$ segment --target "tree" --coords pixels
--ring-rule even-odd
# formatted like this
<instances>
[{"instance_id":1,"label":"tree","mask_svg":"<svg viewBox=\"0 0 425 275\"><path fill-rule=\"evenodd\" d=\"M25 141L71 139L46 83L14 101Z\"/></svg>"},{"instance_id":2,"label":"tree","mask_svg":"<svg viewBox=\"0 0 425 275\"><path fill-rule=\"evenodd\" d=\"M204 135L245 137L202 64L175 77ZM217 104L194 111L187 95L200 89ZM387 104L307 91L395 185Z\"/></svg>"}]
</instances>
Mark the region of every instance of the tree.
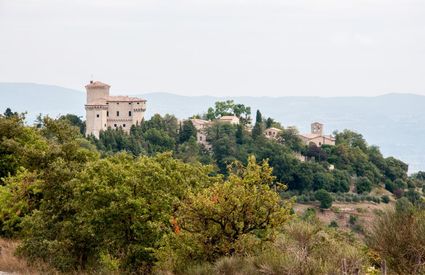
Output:
<instances>
[{"instance_id":1,"label":"tree","mask_svg":"<svg viewBox=\"0 0 425 275\"><path fill-rule=\"evenodd\" d=\"M325 209L327 209L331 207L332 205L333 199L331 195L325 190L321 189L322 190L318 190L315 194L315 198L320 202L320 208Z\"/></svg>"},{"instance_id":2,"label":"tree","mask_svg":"<svg viewBox=\"0 0 425 275\"><path fill-rule=\"evenodd\" d=\"M369 193L372 189L372 185L371 181L368 178L364 177L360 177L362 178L358 178L356 182L356 192L360 194L365 193Z\"/></svg>"},{"instance_id":3,"label":"tree","mask_svg":"<svg viewBox=\"0 0 425 275\"><path fill-rule=\"evenodd\" d=\"M58 119L68 121L70 124L79 128L82 135L85 135L86 127L85 122L79 116L71 114L67 114L67 115L62 116Z\"/></svg>"},{"instance_id":4,"label":"tree","mask_svg":"<svg viewBox=\"0 0 425 275\"><path fill-rule=\"evenodd\" d=\"M265 161L258 165L254 157L250 157L246 168L236 162L227 180L223 182L216 182L211 186L196 193L192 193L182 203L177 213L176 222L181 230L173 236L174 241L170 243L167 252L162 256L174 260L176 264L185 263L189 260L196 262L197 260L212 261L222 256L240 254L239 249L245 241L250 239L264 242L282 225L289 219L291 204L287 202L282 202L278 194L271 190L269 186L274 185L275 177L272 176L272 170Z\"/></svg>"},{"instance_id":5,"label":"tree","mask_svg":"<svg viewBox=\"0 0 425 275\"><path fill-rule=\"evenodd\" d=\"M262 137L263 137L264 128L262 118L261 112L258 110L257 109L256 118L256 122L252 130L252 137L254 140L259 138Z\"/></svg>"},{"instance_id":6,"label":"tree","mask_svg":"<svg viewBox=\"0 0 425 275\"><path fill-rule=\"evenodd\" d=\"M3 115L7 118L10 118L14 116L16 117L20 115L16 112L12 112L12 111L10 108L6 108L6 109Z\"/></svg>"},{"instance_id":7,"label":"tree","mask_svg":"<svg viewBox=\"0 0 425 275\"><path fill-rule=\"evenodd\" d=\"M170 154L161 154L154 157L142 157L135 160L131 155L121 153L109 158L96 160L82 166L77 166L58 161L48 172L49 176L39 187L44 197L38 210L25 218L23 224L25 235L19 252L29 259L40 259L64 272L85 269L103 270L105 267L102 259L106 257L115 260L121 270L139 274L148 274L156 260L154 252L163 236L173 230L171 222L173 214L181 200L185 199L190 192L195 192L204 186L208 186L217 181L216 177L209 175L212 168L198 164L187 164L172 158Z\"/></svg>"},{"instance_id":8,"label":"tree","mask_svg":"<svg viewBox=\"0 0 425 275\"><path fill-rule=\"evenodd\" d=\"M192 137L196 138L197 131L193 124L191 120L187 120L185 121L184 121L180 132L179 133L179 142L182 143L186 142L187 141Z\"/></svg>"}]
</instances>

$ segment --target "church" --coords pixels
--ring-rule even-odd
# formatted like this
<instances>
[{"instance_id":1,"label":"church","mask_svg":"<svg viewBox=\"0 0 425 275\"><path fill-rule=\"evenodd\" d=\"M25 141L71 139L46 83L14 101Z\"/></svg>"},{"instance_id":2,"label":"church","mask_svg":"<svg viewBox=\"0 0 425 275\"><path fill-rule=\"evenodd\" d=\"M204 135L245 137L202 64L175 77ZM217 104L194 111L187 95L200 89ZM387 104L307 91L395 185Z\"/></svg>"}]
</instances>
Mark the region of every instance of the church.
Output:
<instances>
[{"instance_id":1,"label":"church","mask_svg":"<svg viewBox=\"0 0 425 275\"><path fill-rule=\"evenodd\" d=\"M143 120L146 109L146 100L137 97L121 96L110 96L110 85L97 81L91 81L86 87L87 99L85 107L86 113L86 135L93 135L99 139L99 133L109 128L116 129L120 128L128 133L132 125L140 124Z\"/></svg>"}]
</instances>

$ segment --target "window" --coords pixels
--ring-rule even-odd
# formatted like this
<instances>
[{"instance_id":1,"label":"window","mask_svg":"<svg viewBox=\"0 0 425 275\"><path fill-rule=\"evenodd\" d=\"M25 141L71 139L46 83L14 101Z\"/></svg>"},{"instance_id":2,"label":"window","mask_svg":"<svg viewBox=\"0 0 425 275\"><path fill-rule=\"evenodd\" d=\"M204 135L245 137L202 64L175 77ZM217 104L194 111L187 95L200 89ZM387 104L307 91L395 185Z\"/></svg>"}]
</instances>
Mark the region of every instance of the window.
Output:
<instances>
[{"instance_id":1,"label":"window","mask_svg":"<svg viewBox=\"0 0 425 275\"><path fill-rule=\"evenodd\" d=\"M139 102L136 103L139 105Z\"/></svg>"},{"instance_id":2,"label":"window","mask_svg":"<svg viewBox=\"0 0 425 275\"><path fill-rule=\"evenodd\" d=\"M123 124L123 128L127 127L126 126L126 124Z\"/></svg>"},{"instance_id":3,"label":"window","mask_svg":"<svg viewBox=\"0 0 425 275\"><path fill-rule=\"evenodd\" d=\"M114 124L114 127L117 127L117 124Z\"/></svg>"},{"instance_id":4,"label":"window","mask_svg":"<svg viewBox=\"0 0 425 275\"><path fill-rule=\"evenodd\" d=\"M107 111L107 117L109 117L109 111Z\"/></svg>"},{"instance_id":5,"label":"window","mask_svg":"<svg viewBox=\"0 0 425 275\"><path fill-rule=\"evenodd\" d=\"M118 118L119 115L119 111L116 112Z\"/></svg>"},{"instance_id":6,"label":"window","mask_svg":"<svg viewBox=\"0 0 425 275\"><path fill-rule=\"evenodd\" d=\"M97 114L96 117L99 118L99 114Z\"/></svg>"},{"instance_id":7,"label":"window","mask_svg":"<svg viewBox=\"0 0 425 275\"><path fill-rule=\"evenodd\" d=\"M132 116L132 112L130 110L129 112L129 116Z\"/></svg>"},{"instance_id":8,"label":"window","mask_svg":"<svg viewBox=\"0 0 425 275\"><path fill-rule=\"evenodd\" d=\"M128 104L131 105L131 102Z\"/></svg>"},{"instance_id":9,"label":"window","mask_svg":"<svg viewBox=\"0 0 425 275\"><path fill-rule=\"evenodd\" d=\"M201 137L200 135L199 140L202 141L202 136Z\"/></svg>"},{"instance_id":10,"label":"window","mask_svg":"<svg viewBox=\"0 0 425 275\"><path fill-rule=\"evenodd\" d=\"M117 105L119 105L119 102L117 102Z\"/></svg>"},{"instance_id":11,"label":"window","mask_svg":"<svg viewBox=\"0 0 425 275\"><path fill-rule=\"evenodd\" d=\"M104 124L105 127L108 125Z\"/></svg>"}]
</instances>

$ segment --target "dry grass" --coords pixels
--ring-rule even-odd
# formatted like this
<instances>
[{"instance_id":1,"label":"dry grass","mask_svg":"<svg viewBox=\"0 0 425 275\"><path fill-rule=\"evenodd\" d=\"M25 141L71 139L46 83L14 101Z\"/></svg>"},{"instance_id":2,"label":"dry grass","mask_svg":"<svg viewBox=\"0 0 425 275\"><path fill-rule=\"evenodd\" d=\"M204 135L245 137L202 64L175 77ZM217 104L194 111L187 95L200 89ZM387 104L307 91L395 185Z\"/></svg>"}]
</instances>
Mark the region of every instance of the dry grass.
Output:
<instances>
[{"instance_id":1,"label":"dry grass","mask_svg":"<svg viewBox=\"0 0 425 275\"><path fill-rule=\"evenodd\" d=\"M23 259L15 256L15 252L17 247L19 243L17 241L2 239L0 239L0 271L9 273L13 274L34 275L43 274L37 270L37 268L31 266Z\"/></svg>"}]
</instances>

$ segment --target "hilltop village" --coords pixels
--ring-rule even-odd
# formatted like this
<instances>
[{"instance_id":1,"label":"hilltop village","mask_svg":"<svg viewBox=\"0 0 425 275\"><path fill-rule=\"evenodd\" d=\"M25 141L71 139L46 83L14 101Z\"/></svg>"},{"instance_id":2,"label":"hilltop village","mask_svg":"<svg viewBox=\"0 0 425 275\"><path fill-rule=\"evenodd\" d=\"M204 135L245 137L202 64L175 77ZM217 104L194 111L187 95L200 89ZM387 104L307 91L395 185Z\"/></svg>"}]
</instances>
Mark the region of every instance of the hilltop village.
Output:
<instances>
[{"instance_id":1,"label":"hilltop village","mask_svg":"<svg viewBox=\"0 0 425 275\"><path fill-rule=\"evenodd\" d=\"M129 132L132 125L137 125L142 123L146 109L146 100L137 97L121 96L110 96L110 85L97 81L91 81L85 86L87 95L87 101L85 106L86 114L86 136L92 135L98 138L101 131L107 130L108 128L115 129L121 128L124 132ZM317 122L311 123L311 132L297 135L308 146L313 144L320 148L323 145L335 145L335 138L331 135L324 135L324 124ZM211 145L207 140L206 130L215 121L196 118L191 118L190 120L197 131L196 138L197 142L202 145L207 149L211 149ZM269 127L262 132L267 139L278 139L283 129L273 127ZM240 124L240 117L233 115L225 115L215 119L220 122L236 125ZM245 127L252 130L250 123Z\"/></svg>"}]
</instances>

